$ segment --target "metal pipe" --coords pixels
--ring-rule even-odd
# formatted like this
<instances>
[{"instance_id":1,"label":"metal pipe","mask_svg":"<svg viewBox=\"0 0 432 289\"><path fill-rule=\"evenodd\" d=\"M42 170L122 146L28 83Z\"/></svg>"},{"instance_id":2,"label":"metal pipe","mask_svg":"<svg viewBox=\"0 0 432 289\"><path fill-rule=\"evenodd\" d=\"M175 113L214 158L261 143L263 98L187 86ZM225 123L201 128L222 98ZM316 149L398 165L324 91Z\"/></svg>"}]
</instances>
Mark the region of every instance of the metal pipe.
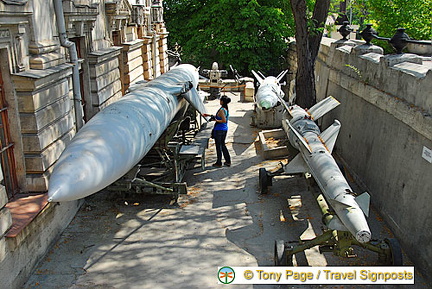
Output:
<instances>
[{"instance_id":1,"label":"metal pipe","mask_svg":"<svg viewBox=\"0 0 432 289\"><path fill-rule=\"evenodd\" d=\"M153 46L152 51L153 69L153 78L159 77L158 76L156 73L157 71L156 66L156 62L158 50L157 39L157 34L156 30L153 30Z\"/></svg>"},{"instance_id":2,"label":"metal pipe","mask_svg":"<svg viewBox=\"0 0 432 289\"><path fill-rule=\"evenodd\" d=\"M73 97L77 131L82 127L84 123L83 118L83 109L81 104L82 100L80 86L78 59L78 56L76 46L74 42L70 41L67 37L64 14L63 9L62 0L54 0L54 7L59 35L60 42L62 46L68 48L70 56L70 61L73 65L72 75Z\"/></svg>"}]
</instances>

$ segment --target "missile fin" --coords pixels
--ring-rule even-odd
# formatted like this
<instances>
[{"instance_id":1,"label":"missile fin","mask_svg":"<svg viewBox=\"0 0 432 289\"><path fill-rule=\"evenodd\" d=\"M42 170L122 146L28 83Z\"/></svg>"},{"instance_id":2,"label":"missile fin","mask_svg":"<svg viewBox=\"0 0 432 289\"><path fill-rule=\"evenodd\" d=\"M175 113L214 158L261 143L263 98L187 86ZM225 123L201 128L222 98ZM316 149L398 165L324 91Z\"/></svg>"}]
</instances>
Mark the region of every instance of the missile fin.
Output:
<instances>
[{"instance_id":1,"label":"missile fin","mask_svg":"<svg viewBox=\"0 0 432 289\"><path fill-rule=\"evenodd\" d=\"M369 214L370 196L367 192L364 193L356 197L355 200L356 201L363 212L368 218Z\"/></svg>"},{"instance_id":2,"label":"missile fin","mask_svg":"<svg viewBox=\"0 0 432 289\"><path fill-rule=\"evenodd\" d=\"M259 75L253 70L251 71L252 73L255 77L259 83L261 86L261 84L263 81L265 77L262 77ZM259 73L262 75L260 72Z\"/></svg>"},{"instance_id":3,"label":"missile fin","mask_svg":"<svg viewBox=\"0 0 432 289\"><path fill-rule=\"evenodd\" d=\"M258 73L261 77L261 78L265 79L266 78L263 73L262 74L259 70Z\"/></svg>"},{"instance_id":4,"label":"missile fin","mask_svg":"<svg viewBox=\"0 0 432 289\"><path fill-rule=\"evenodd\" d=\"M309 145L306 141L304 137L294 128L288 120L285 120L288 125L290 129L295 135L297 138L310 153L312 153L312 151Z\"/></svg>"},{"instance_id":5,"label":"missile fin","mask_svg":"<svg viewBox=\"0 0 432 289\"><path fill-rule=\"evenodd\" d=\"M289 111L290 116L291 114L292 116L291 111L289 107L283 98L284 93L283 95L280 95L276 93L276 95L278 98L280 102L283 106L288 113Z\"/></svg>"},{"instance_id":6,"label":"missile fin","mask_svg":"<svg viewBox=\"0 0 432 289\"><path fill-rule=\"evenodd\" d=\"M190 90L183 94L183 96L199 113L206 119L203 114L207 113L206 112L206 109L202 101L196 88L194 87L193 86Z\"/></svg>"},{"instance_id":7,"label":"missile fin","mask_svg":"<svg viewBox=\"0 0 432 289\"><path fill-rule=\"evenodd\" d=\"M284 166L284 169L285 173L290 174L304 173L309 171L309 169L302 156L300 155L302 154L297 154L289 163Z\"/></svg>"},{"instance_id":8,"label":"missile fin","mask_svg":"<svg viewBox=\"0 0 432 289\"><path fill-rule=\"evenodd\" d=\"M285 76L288 71L289 70L285 70L283 71L276 77L279 83L281 81L284 76Z\"/></svg>"},{"instance_id":9,"label":"missile fin","mask_svg":"<svg viewBox=\"0 0 432 289\"><path fill-rule=\"evenodd\" d=\"M333 217L327 225L327 227L331 230L345 231L349 231L346 227L341 221L337 215L333 215Z\"/></svg>"},{"instance_id":10,"label":"missile fin","mask_svg":"<svg viewBox=\"0 0 432 289\"><path fill-rule=\"evenodd\" d=\"M333 124L326 129L325 131L320 134L321 139L330 153L332 153L339 133L341 125L339 121L335 120Z\"/></svg>"},{"instance_id":11,"label":"missile fin","mask_svg":"<svg viewBox=\"0 0 432 289\"><path fill-rule=\"evenodd\" d=\"M308 110L308 112L311 116L313 120L316 120L320 118L327 113L336 107L341 103L333 97L329 96L318 103L316 104Z\"/></svg>"}]
</instances>

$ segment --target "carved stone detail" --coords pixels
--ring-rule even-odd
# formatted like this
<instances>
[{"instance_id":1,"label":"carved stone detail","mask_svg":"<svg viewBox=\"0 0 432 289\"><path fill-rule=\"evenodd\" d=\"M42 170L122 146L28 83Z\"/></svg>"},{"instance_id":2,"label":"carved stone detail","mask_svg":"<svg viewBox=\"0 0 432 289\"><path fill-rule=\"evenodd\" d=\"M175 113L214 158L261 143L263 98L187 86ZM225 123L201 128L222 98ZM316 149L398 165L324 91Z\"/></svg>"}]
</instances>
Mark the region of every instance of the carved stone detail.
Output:
<instances>
[{"instance_id":1,"label":"carved stone detail","mask_svg":"<svg viewBox=\"0 0 432 289\"><path fill-rule=\"evenodd\" d=\"M27 4L28 0L0 0L6 4L13 5L23 5Z\"/></svg>"}]
</instances>

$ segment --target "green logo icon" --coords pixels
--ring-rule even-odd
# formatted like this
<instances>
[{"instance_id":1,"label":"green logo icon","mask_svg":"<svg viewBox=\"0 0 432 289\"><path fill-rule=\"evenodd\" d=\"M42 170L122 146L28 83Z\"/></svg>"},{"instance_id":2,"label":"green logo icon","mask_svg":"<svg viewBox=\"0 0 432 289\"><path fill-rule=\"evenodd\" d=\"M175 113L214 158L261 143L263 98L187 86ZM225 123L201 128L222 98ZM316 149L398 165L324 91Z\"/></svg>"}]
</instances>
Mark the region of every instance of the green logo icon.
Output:
<instances>
[{"instance_id":1,"label":"green logo icon","mask_svg":"<svg viewBox=\"0 0 432 289\"><path fill-rule=\"evenodd\" d=\"M233 269L230 267L226 266L221 268L220 268L218 272L218 280L223 284L229 284L233 282L235 278L235 273Z\"/></svg>"}]
</instances>

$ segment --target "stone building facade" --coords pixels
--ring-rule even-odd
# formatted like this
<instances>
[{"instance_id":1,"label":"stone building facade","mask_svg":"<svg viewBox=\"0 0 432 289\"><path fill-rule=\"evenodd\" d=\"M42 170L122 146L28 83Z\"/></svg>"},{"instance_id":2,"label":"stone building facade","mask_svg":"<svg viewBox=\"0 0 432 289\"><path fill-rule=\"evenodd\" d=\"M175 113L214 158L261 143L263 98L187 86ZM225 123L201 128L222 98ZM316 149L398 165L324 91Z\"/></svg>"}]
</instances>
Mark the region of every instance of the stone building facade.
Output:
<instances>
[{"instance_id":1,"label":"stone building facade","mask_svg":"<svg viewBox=\"0 0 432 289\"><path fill-rule=\"evenodd\" d=\"M0 185L0 278L3 284L11 288L19 287L40 256L44 254L54 238L73 217L80 205L79 201L59 205L46 203L46 193L51 169L65 147L82 125L99 111L125 94L130 85L138 81L153 79L168 70L167 43L167 33L163 20L162 1L145 0L0 0L0 152L1 158Z\"/></svg>"}]
</instances>

